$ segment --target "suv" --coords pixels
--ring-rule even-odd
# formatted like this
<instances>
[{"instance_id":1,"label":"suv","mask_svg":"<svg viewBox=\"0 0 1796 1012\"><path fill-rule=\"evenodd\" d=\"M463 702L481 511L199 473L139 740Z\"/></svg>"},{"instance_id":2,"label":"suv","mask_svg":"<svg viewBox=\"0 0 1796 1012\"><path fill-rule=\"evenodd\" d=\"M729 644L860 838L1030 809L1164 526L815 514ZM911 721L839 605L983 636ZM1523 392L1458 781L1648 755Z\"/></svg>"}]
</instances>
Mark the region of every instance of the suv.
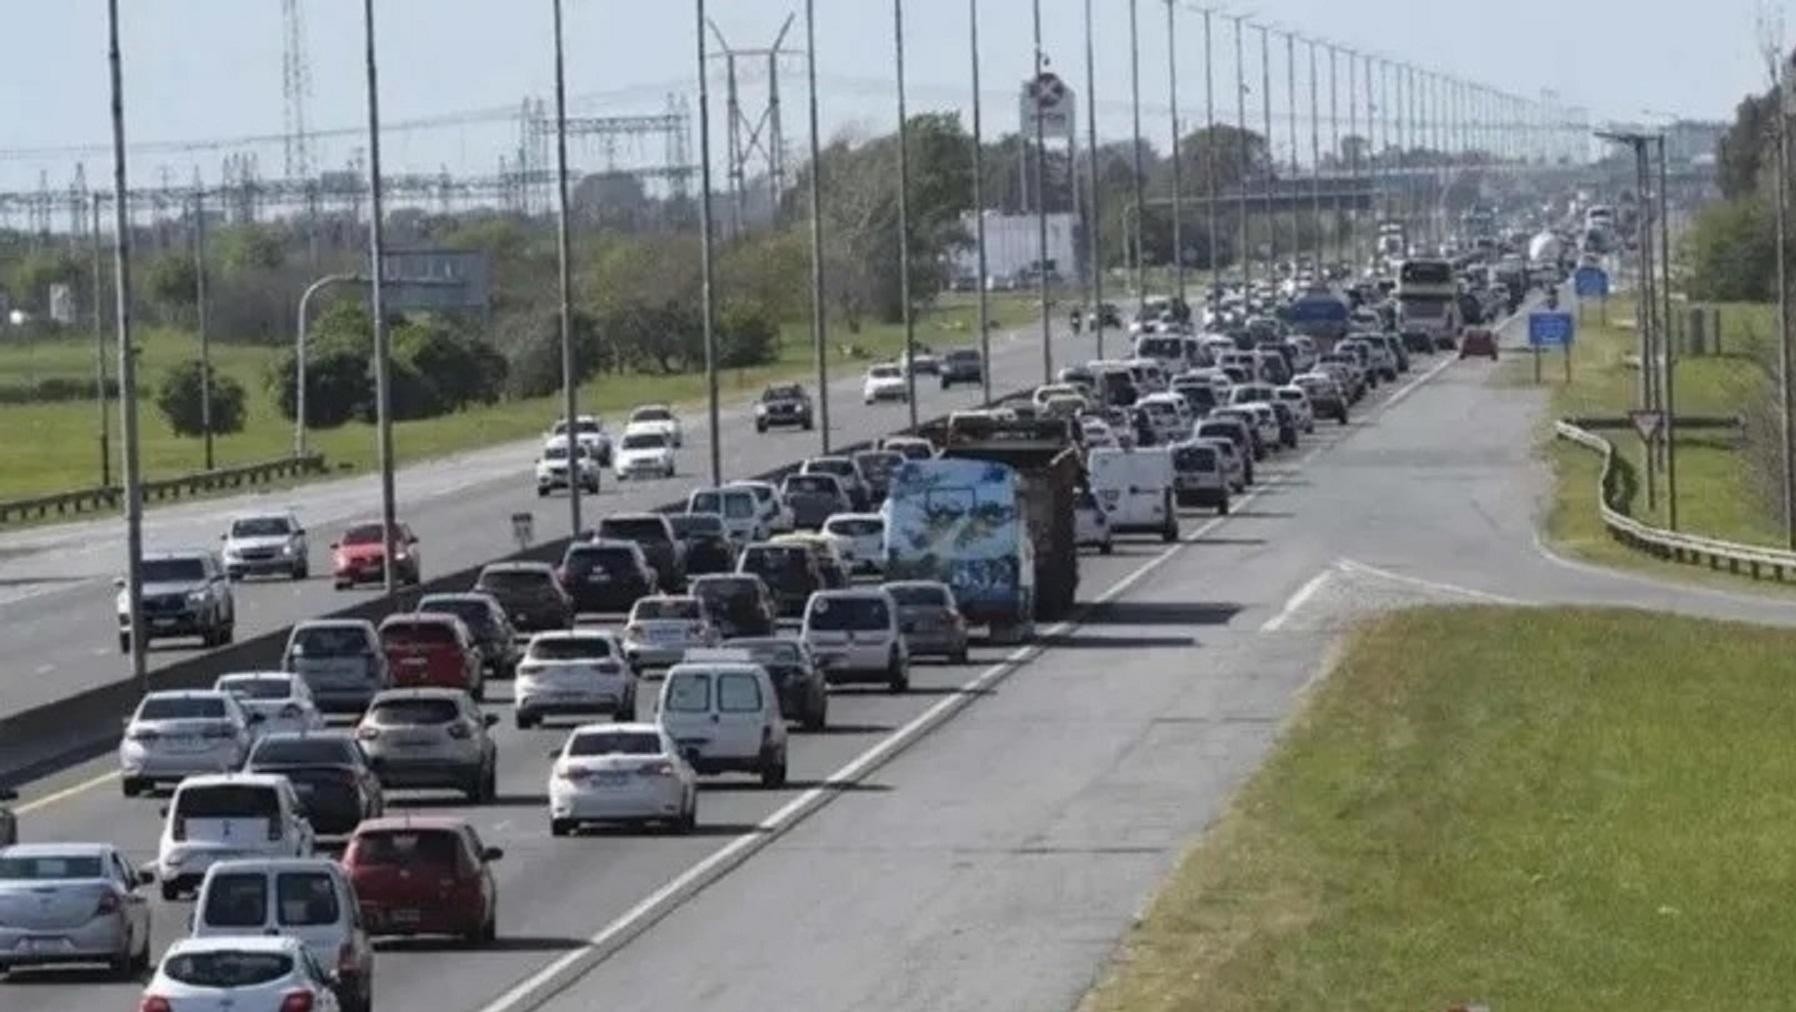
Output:
<instances>
[{"instance_id":1,"label":"suv","mask_svg":"<svg viewBox=\"0 0 1796 1012\"><path fill-rule=\"evenodd\" d=\"M552 437L546 443L535 466L535 482L538 497L547 497L553 490L569 488L570 482L570 469L578 473L580 487L588 494L595 495L600 492L600 466L584 443L577 443L574 458L570 465L568 444L565 437Z\"/></svg>"},{"instance_id":2,"label":"suv","mask_svg":"<svg viewBox=\"0 0 1796 1012\"><path fill-rule=\"evenodd\" d=\"M559 572L564 590L571 597L573 614L596 612L609 613L628 611L639 598L656 592L659 581L640 544L628 541L596 541L570 544L565 552Z\"/></svg>"},{"instance_id":3,"label":"suv","mask_svg":"<svg viewBox=\"0 0 1796 1012\"><path fill-rule=\"evenodd\" d=\"M606 432L603 421L596 416L578 414L575 418L575 430L578 443L585 448L600 467L609 466L612 455L612 443L610 435ZM561 418L554 422L545 438L545 442L559 438L565 440L566 430L566 418Z\"/></svg>"},{"instance_id":4,"label":"suv","mask_svg":"<svg viewBox=\"0 0 1796 1012\"><path fill-rule=\"evenodd\" d=\"M411 817L374 820L360 826L343 854L342 865L353 883L362 918L374 935L407 935L434 934L458 936L472 943L490 943L496 939L496 883L490 865L504 856L502 849L486 846L469 823L450 817Z\"/></svg>"},{"instance_id":5,"label":"suv","mask_svg":"<svg viewBox=\"0 0 1796 1012\"><path fill-rule=\"evenodd\" d=\"M522 730L536 726L547 715L604 713L619 722L634 719L638 678L614 632L584 628L575 630L541 633L531 640L513 692L516 726Z\"/></svg>"},{"instance_id":6,"label":"suv","mask_svg":"<svg viewBox=\"0 0 1796 1012\"><path fill-rule=\"evenodd\" d=\"M624 646L632 666L640 670L652 667L664 668L679 663L688 650L713 647L720 638L703 599L691 596L656 596L643 597L635 603L624 629Z\"/></svg>"},{"instance_id":7,"label":"suv","mask_svg":"<svg viewBox=\"0 0 1796 1012\"><path fill-rule=\"evenodd\" d=\"M842 456L826 456L806 459L798 473L802 475L821 474L833 474L838 478L853 503L853 510L864 511L872 507L872 491L863 473L852 457Z\"/></svg>"},{"instance_id":8,"label":"suv","mask_svg":"<svg viewBox=\"0 0 1796 1012\"><path fill-rule=\"evenodd\" d=\"M900 630L897 605L891 594L882 588L825 591L812 595L806 608L800 637L816 657L830 683L883 682L893 692L905 692L909 686L909 654Z\"/></svg>"},{"instance_id":9,"label":"suv","mask_svg":"<svg viewBox=\"0 0 1796 1012\"><path fill-rule=\"evenodd\" d=\"M946 390L957 384L982 382L984 371L984 364L980 352L975 349L955 349L947 352L941 361L940 380L941 389Z\"/></svg>"},{"instance_id":10,"label":"suv","mask_svg":"<svg viewBox=\"0 0 1796 1012\"><path fill-rule=\"evenodd\" d=\"M708 613L721 634L727 637L772 635L777 625L777 606L765 583L757 576L738 573L703 575L691 581L687 592L706 602Z\"/></svg>"},{"instance_id":11,"label":"suv","mask_svg":"<svg viewBox=\"0 0 1796 1012\"><path fill-rule=\"evenodd\" d=\"M531 562L500 562L483 567L472 588L473 592L489 594L496 600L517 632L525 633L549 629L566 629L574 624L574 603L565 590L555 568L547 563Z\"/></svg>"},{"instance_id":12,"label":"suv","mask_svg":"<svg viewBox=\"0 0 1796 1012\"><path fill-rule=\"evenodd\" d=\"M756 432L765 433L771 426L788 426L795 425L807 431L813 430L814 424L812 402L801 384L769 385L763 392L759 401L754 406Z\"/></svg>"},{"instance_id":13,"label":"suv","mask_svg":"<svg viewBox=\"0 0 1796 1012\"><path fill-rule=\"evenodd\" d=\"M888 494L891 480L894 473L906 460L905 456L893 450L863 450L852 453L852 460L869 487L873 507L883 503Z\"/></svg>"},{"instance_id":14,"label":"suv","mask_svg":"<svg viewBox=\"0 0 1796 1012\"><path fill-rule=\"evenodd\" d=\"M496 795L496 747L488 732L498 719L496 715L484 714L465 691L442 688L389 689L376 696L354 731L384 788L447 788L462 791L472 803L490 802Z\"/></svg>"},{"instance_id":15,"label":"suv","mask_svg":"<svg viewBox=\"0 0 1796 1012\"><path fill-rule=\"evenodd\" d=\"M749 545L738 559L737 573L756 576L764 582L773 595L780 616L801 616L811 594L824 588L824 577L814 554L808 547L793 544L758 543Z\"/></svg>"},{"instance_id":16,"label":"suv","mask_svg":"<svg viewBox=\"0 0 1796 1012\"><path fill-rule=\"evenodd\" d=\"M735 544L726 528L724 518L714 513L674 513L667 516L683 548L687 576L714 573L726 573L733 570L735 562Z\"/></svg>"},{"instance_id":17,"label":"suv","mask_svg":"<svg viewBox=\"0 0 1796 1012\"><path fill-rule=\"evenodd\" d=\"M685 553L666 514L652 512L615 514L601 519L593 540L620 540L637 543L658 577L658 589L665 593L678 593L685 585Z\"/></svg>"},{"instance_id":18,"label":"suv","mask_svg":"<svg viewBox=\"0 0 1796 1012\"><path fill-rule=\"evenodd\" d=\"M854 501L837 475L818 473L809 474L799 473L789 475L782 481L781 498L793 516L795 527L813 529L821 525L829 516L855 510Z\"/></svg>"},{"instance_id":19,"label":"suv","mask_svg":"<svg viewBox=\"0 0 1796 1012\"><path fill-rule=\"evenodd\" d=\"M426 595L418 601L416 612L448 614L460 619L467 628L480 654L481 664L489 676L495 678L510 678L518 661L517 632L494 596L486 593L470 592L466 593L442 593Z\"/></svg>"},{"instance_id":20,"label":"suv","mask_svg":"<svg viewBox=\"0 0 1796 1012\"><path fill-rule=\"evenodd\" d=\"M483 666L468 628L454 615L435 613L397 613L384 618L378 629L395 685L399 687L435 686L468 691L477 701L484 698L485 687Z\"/></svg>"},{"instance_id":21,"label":"suv","mask_svg":"<svg viewBox=\"0 0 1796 1012\"><path fill-rule=\"evenodd\" d=\"M226 574L217 557L207 549L146 554L141 560L141 610L146 646L157 639L198 636L203 646L209 648L233 642L235 617L234 597ZM114 582L120 589L115 605L119 623L119 648L125 654L132 649L128 590L122 577Z\"/></svg>"},{"instance_id":22,"label":"suv","mask_svg":"<svg viewBox=\"0 0 1796 1012\"><path fill-rule=\"evenodd\" d=\"M230 578L234 580L251 574L282 573L296 580L306 579L309 574L308 545L305 530L291 511L239 516L232 520L229 530L221 537L225 567Z\"/></svg>"},{"instance_id":23,"label":"suv","mask_svg":"<svg viewBox=\"0 0 1796 1012\"><path fill-rule=\"evenodd\" d=\"M292 628L281 662L282 669L299 675L306 683L318 708L327 712L361 712L378 692L390 687L391 680L385 654L374 625L366 619L323 619L303 622Z\"/></svg>"},{"instance_id":24,"label":"suv","mask_svg":"<svg viewBox=\"0 0 1796 1012\"><path fill-rule=\"evenodd\" d=\"M959 611L952 590L944 583L923 580L889 582L882 586L897 604L900 626L910 657L926 654L939 655L956 664L965 664L968 658L968 630L966 621Z\"/></svg>"}]
</instances>

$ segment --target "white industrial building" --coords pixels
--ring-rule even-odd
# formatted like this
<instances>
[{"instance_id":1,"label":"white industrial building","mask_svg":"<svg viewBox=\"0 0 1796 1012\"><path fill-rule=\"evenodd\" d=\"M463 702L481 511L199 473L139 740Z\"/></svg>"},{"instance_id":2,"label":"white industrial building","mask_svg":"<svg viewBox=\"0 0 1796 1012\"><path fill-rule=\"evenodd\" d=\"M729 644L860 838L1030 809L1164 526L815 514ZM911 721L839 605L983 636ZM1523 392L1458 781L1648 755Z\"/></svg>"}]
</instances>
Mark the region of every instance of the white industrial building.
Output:
<instances>
[{"instance_id":1,"label":"white industrial building","mask_svg":"<svg viewBox=\"0 0 1796 1012\"><path fill-rule=\"evenodd\" d=\"M1041 260L1039 222L1037 215L1009 215L989 211L985 214L987 277L1011 279L1031 270ZM1079 224L1076 215L1062 212L1047 214L1047 267L1064 279L1076 278L1083 266L1079 251ZM956 277L976 277L978 273L977 248L970 243L954 253L952 265ZM972 211L962 215L962 225L970 239L976 236L977 222Z\"/></svg>"}]
</instances>

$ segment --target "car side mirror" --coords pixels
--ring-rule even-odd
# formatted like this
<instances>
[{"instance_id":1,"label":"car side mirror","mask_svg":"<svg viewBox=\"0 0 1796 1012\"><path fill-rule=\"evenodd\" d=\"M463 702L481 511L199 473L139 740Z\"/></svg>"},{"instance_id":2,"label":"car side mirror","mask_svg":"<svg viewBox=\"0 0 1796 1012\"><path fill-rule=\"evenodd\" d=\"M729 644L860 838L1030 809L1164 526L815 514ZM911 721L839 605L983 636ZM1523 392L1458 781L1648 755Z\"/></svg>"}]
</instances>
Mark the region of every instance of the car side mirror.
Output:
<instances>
[{"instance_id":1,"label":"car side mirror","mask_svg":"<svg viewBox=\"0 0 1796 1012\"><path fill-rule=\"evenodd\" d=\"M161 805L158 809L159 816L166 818L169 813L169 805Z\"/></svg>"},{"instance_id":2,"label":"car side mirror","mask_svg":"<svg viewBox=\"0 0 1796 1012\"><path fill-rule=\"evenodd\" d=\"M307 531L303 528L299 528L293 531L293 536L302 537L306 535Z\"/></svg>"},{"instance_id":3,"label":"car side mirror","mask_svg":"<svg viewBox=\"0 0 1796 1012\"><path fill-rule=\"evenodd\" d=\"M482 853L482 857L485 862L493 862L501 860L505 856L505 852L502 848L494 847L488 847Z\"/></svg>"},{"instance_id":4,"label":"car side mirror","mask_svg":"<svg viewBox=\"0 0 1796 1012\"><path fill-rule=\"evenodd\" d=\"M499 717L494 714L485 714L483 717L483 725L489 728L496 726L499 722Z\"/></svg>"},{"instance_id":5,"label":"car side mirror","mask_svg":"<svg viewBox=\"0 0 1796 1012\"><path fill-rule=\"evenodd\" d=\"M137 884L146 886L152 884L156 881L156 873L150 868L146 867L138 869L135 876L135 880Z\"/></svg>"},{"instance_id":6,"label":"car side mirror","mask_svg":"<svg viewBox=\"0 0 1796 1012\"><path fill-rule=\"evenodd\" d=\"M332 550L337 550L340 546L339 542L331 542L328 547Z\"/></svg>"},{"instance_id":7,"label":"car side mirror","mask_svg":"<svg viewBox=\"0 0 1796 1012\"><path fill-rule=\"evenodd\" d=\"M113 585L118 589L125 589L127 581L124 576L116 576L113 581Z\"/></svg>"}]
</instances>

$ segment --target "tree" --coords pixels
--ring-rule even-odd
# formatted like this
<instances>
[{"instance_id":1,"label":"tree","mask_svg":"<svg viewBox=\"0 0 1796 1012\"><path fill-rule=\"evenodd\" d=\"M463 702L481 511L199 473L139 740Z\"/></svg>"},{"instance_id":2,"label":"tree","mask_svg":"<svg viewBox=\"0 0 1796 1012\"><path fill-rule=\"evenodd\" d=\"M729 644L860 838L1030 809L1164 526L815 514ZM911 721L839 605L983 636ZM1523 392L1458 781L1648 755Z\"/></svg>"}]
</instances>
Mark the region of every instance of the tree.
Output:
<instances>
[{"instance_id":1,"label":"tree","mask_svg":"<svg viewBox=\"0 0 1796 1012\"><path fill-rule=\"evenodd\" d=\"M156 403L175 434L187 437L200 437L206 432L203 405L203 370L200 361L184 362L166 374L156 396ZM242 431L245 415L245 394L242 385L230 376L219 376L215 370L211 380L210 429L215 434L228 434Z\"/></svg>"},{"instance_id":2,"label":"tree","mask_svg":"<svg viewBox=\"0 0 1796 1012\"><path fill-rule=\"evenodd\" d=\"M1717 150L1717 182L1724 198L1732 200L1757 192L1767 164L1766 149L1773 136L1774 122L1777 106L1774 95L1747 95L1737 106L1735 120L1721 138Z\"/></svg>"},{"instance_id":3,"label":"tree","mask_svg":"<svg viewBox=\"0 0 1796 1012\"><path fill-rule=\"evenodd\" d=\"M718 330L718 365L722 368L741 368L767 364L777 359L780 349L780 328L777 320L760 307L752 304L735 304L726 306L720 315Z\"/></svg>"},{"instance_id":4,"label":"tree","mask_svg":"<svg viewBox=\"0 0 1796 1012\"><path fill-rule=\"evenodd\" d=\"M348 347L328 345L308 354L306 422L308 427L318 429L336 428L365 413L373 400L373 386L367 357ZM297 381L295 356L290 351L268 372L267 385L283 417L291 421L297 417L296 390Z\"/></svg>"},{"instance_id":5,"label":"tree","mask_svg":"<svg viewBox=\"0 0 1796 1012\"><path fill-rule=\"evenodd\" d=\"M256 223L229 226L219 230L212 240L212 244L227 273L234 274L255 271L271 271L280 269L286 262L285 238L275 227Z\"/></svg>"},{"instance_id":6,"label":"tree","mask_svg":"<svg viewBox=\"0 0 1796 1012\"><path fill-rule=\"evenodd\" d=\"M502 393L509 364L503 355L485 342L463 331L456 330L438 318L405 322L394 330L392 343L393 357L410 367L435 390L435 414L474 404L493 404Z\"/></svg>"},{"instance_id":7,"label":"tree","mask_svg":"<svg viewBox=\"0 0 1796 1012\"><path fill-rule=\"evenodd\" d=\"M1761 196L1749 196L1712 205L1702 210L1684 240L1684 252L1687 258L1689 296L1701 301L1766 301L1772 298L1776 247L1772 218Z\"/></svg>"},{"instance_id":8,"label":"tree","mask_svg":"<svg viewBox=\"0 0 1796 1012\"><path fill-rule=\"evenodd\" d=\"M655 208L638 176L623 172L607 172L588 175L579 180L570 197L571 208L580 221L610 232L634 233L646 227L655 215Z\"/></svg>"},{"instance_id":9,"label":"tree","mask_svg":"<svg viewBox=\"0 0 1796 1012\"><path fill-rule=\"evenodd\" d=\"M162 314L166 322L184 321L197 306L198 268L193 257L183 252L163 253L151 261L146 272L145 284L150 299Z\"/></svg>"},{"instance_id":10,"label":"tree","mask_svg":"<svg viewBox=\"0 0 1796 1012\"><path fill-rule=\"evenodd\" d=\"M80 282L86 274L82 261L68 251L46 250L27 254L17 261L10 272L9 287L14 302L18 307L42 313L48 309L50 288L54 285L66 284L81 290Z\"/></svg>"}]
</instances>

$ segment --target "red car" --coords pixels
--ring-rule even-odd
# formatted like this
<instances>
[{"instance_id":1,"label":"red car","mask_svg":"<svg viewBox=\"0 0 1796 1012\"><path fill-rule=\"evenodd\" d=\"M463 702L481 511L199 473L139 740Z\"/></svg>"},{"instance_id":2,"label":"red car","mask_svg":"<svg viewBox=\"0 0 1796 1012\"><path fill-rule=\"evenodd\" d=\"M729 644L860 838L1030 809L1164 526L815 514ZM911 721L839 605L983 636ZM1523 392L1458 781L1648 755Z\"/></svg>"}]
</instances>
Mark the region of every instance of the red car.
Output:
<instances>
[{"instance_id":1,"label":"red car","mask_svg":"<svg viewBox=\"0 0 1796 1012\"><path fill-rule=\"evenodd\" d=\"M333 577L337 590L347 589L359 583L380 583L384 580L383 565L385 546L380 522L351 525L338 542L331 544ZM393 539L395 547L395 577L397 582L414 585L420 582L420 560L417 548L418 539L405 524L397 524Z\"/></svg>"},{"instance_id":2,"label":"red car","mask_svg":"<svg viewBox=\"0 0 1796 1012\"><path fill-rule=\"evenodd\" d=\"M484 662L470 632L460 619L452 615L423 612L391 615L380 623L378 633L395 688L431 687L465 690L477 701L484 698Z\"/></svg>"},{"instance_id":3,"label":"red car","mask_svg":"<svg viewBox=\"0 0 1796 1012\"><path fill-rule=\"evenodd\" d=\"M503 857L503 850L484 846L473 827L464 820L441 817L406 816L363 821L348 842L342 861L354 885L364 923L372 936L429 935L456 936L472 942L492 942L496 937L496 883L490 866Z\"/></svg>"},{"instance_id":4,"label":"red car","mask_svg":"<svg viewBox=\"0 0 1796 1012\"><path fill-rule=\"evenodd\" d=\"M1498 348L1495 334L1487 328L1468 328L1461 335L1458 357L1463 359L1469 356L1486 356L1495 361L1498 357Z\"/></svg>"}]
</instances>

